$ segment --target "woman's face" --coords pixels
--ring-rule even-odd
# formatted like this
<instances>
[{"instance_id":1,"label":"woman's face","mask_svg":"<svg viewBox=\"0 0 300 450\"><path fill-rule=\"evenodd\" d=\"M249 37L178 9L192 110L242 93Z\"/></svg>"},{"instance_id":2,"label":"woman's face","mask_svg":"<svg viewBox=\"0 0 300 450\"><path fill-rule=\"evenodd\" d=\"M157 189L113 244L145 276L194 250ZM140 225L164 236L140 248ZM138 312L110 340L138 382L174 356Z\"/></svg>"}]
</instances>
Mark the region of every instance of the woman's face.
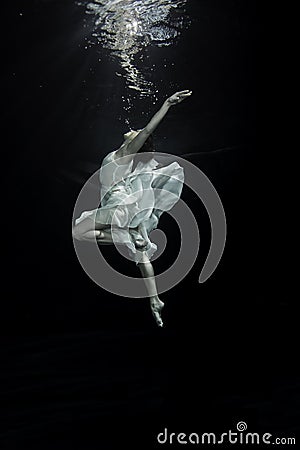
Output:
<instances>
[{"instance_id":1,"label":"woman's face","mask_svg":"<svg viewBox=\"0 0 300 450\"><path fill-rule=\"evenodd\" d=\"M138 135L139 131L132 130L128 131L128 132L124 134L124 139L125 141L129 141L129 142L131 141Z\"/></svg>"}]
</instances>

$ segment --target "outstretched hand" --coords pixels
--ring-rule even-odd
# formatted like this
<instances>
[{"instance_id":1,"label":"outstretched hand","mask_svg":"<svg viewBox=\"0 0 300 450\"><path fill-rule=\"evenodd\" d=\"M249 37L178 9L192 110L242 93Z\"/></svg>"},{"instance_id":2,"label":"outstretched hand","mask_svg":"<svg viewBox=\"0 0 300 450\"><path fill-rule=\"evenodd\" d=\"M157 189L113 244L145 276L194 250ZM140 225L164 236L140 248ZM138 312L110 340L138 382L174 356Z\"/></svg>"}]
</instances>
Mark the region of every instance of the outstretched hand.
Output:
<instances>
[{"instance_id":1,"label":"outstretched hand","mask_svg":"<svg viewBox=\"0 0 300 450\"><path fill-rule=\"evenodd\" d=\"M166 101L166 103L170 106L176 105L177 104L181 102L186 98L192 95L192 91L188 90L184 90L182 91L176 92L176 93L169 97Z\"/></svg>"}]
</instances>

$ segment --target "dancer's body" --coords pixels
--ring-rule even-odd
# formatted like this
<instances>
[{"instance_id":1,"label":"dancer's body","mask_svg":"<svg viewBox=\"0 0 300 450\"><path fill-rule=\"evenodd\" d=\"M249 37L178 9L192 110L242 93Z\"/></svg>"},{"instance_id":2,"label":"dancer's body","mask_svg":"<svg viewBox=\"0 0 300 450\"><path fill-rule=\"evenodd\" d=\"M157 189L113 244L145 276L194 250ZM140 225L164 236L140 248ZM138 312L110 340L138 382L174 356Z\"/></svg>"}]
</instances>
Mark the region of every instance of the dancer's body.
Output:
<instances>
[{"instance_id":1,"label":"dancer's body","mask_svg":"<svg viewBox=\"0 0 300 450\"><path fill-rule=\"evenodd\" d=\"M101 244L110 244L117 243L126 245L131 251L144 279L148 294L153 315L158 325L163 326L161 311L164 305L158 296L153 268L150 260L157 247L149 240L149 233L157 227L159 217L163 212L171 209L179 198L181 193L183 181L183 170L177 162L160 167L153 157L152 134L171 106L179 103L191 95L191 91L185 90L176 93L167 99L159 110L152 118L145 128L137 131L131 130L124 135L124 141L118 149L110 153L104 158L100 171L100 179L102 187L101 196L101 207L91 211L85 211L75 222L73 229L73 236L80 240L96 240ZM138 152L145 153L144 157L134 168L135 156Z\"/></svg>"}]
</instances>

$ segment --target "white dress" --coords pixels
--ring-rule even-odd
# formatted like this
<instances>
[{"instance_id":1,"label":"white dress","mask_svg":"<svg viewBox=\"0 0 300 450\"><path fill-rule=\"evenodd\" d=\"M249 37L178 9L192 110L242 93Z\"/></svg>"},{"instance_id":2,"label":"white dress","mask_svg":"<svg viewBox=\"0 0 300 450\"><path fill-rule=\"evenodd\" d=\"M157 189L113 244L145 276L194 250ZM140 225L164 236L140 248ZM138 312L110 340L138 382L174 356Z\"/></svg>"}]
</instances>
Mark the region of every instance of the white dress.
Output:
<instances>
[{"instance_id":1,"label":"white dress","mask_svg":"<svg viewBox=\"0 0 300 450\"><path fill-rule=\"evenodd\" d=\"M141 258L141 250L137 249L135 243L137 239L143 239L140 230L142 224L148 236L148 242L142 251L147 253L149 260L158 247L149 239L149 233L157 227L159 218L163 212L171 209L180 198L184 180L183 168L176 162L161 167L154 158L147 162L138 162L136 169L132 170L134 157L129 164L118 164L114 158L116 150L104 157L100 170L101 196L101 207L90 211L84 211L74 223L78 224L87 217L92 218L95 222L95 228L98 224L110 226L115 244L126 244L137 264Z\"/></svg>"}]
</instances>

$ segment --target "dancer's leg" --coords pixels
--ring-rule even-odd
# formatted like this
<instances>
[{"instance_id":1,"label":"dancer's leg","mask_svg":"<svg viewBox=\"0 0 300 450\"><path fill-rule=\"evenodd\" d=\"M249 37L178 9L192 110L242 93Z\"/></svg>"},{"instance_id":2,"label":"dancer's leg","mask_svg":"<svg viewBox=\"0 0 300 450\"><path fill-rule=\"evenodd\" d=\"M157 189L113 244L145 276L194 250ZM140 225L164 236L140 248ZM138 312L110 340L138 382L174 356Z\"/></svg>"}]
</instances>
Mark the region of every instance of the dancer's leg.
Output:
<instances>
[{"instance_id":1,"label":"dancer's leg","mask_svg":"<svg viewBox=\"0 0 300 450\"><path fill-rule=\"evenodd\" d=\"M153 315L159 327L163 327L163 323L160 314L164 304L158 297L154 273L153 267L145 251L142 254L142 259L138 265L144 280L150 300L150 304ZM79 240L87 240L93 241L96 239L97 243L102 244L113 244L114 242L112 238L111 229L106 226L108 225L103 225L103 228L97 229L94 228L95 225L93 220L86 218L80 224L73 226L73 237ZM147 242L142 239L141 242L135 241L137 247L141 247L140 252ZM97 228L99 228L99 224L97 224Z\"/></svg>"},{"instance_id":2,"label":"dancer's leg","mask_svg":"<svg viewBox=\"0 0 300 450\"><path fill-rule=\"evenodd\" d=\"M144 223L141 223L137 228L137 232L141 235L143 239L141 241L137 240L137 244L142 246L146 246L150 244L151 244L150 241L146 228Z\"/></svg>"},{"instance_id":3,"label":"dancer's leg","mask_svg":"<svg viewBox=\"0 0 300 450\"><path fill-rule=\"evenodd\" d=\"M79 240L84 239L92 239L100 235L100 231L106 227L107 227L107 225L103 225L97 224L97 229L95 229L95 223L93 219L88 217L86 217L78 223L74 225L72 229L72 233L74 238Z\"/></svg>"},{"instance_id":4,"label":"dancer's leg","mask_svg":"<svg viewBox=\"0 0 300 450\"><path fill-rule=\"evenodd\" d=\"M100 231L100 235L97 236L97 242L100 244L114 244L113 238L112 237L111 230L110 228L106 228L101 230ZM96 231L98 231L97 229Z\"/></svg>"},{"instance_id":5,"label":"dancer's leg","mask_svg":"<svg viewBox=\"0 0 300 450\"><path fill-rule=\"evenodd\" d=\"M81 235L80 240L94 240L96 239L98 243L103 244L113 244L113 242L110 231L104 230L89 230Z\"/></svg>"},{"instance_id":6,"label":"dancer's leg","mask_svg":"<svg viewBox=\"0 0 300 450\"><path fill-rule=\"evenodd\" d=\"M145 252L144 251L142 261L138 265L145 282L146 287L150 300L150 304L153 315L159 327L163 327L163 323L161 317L161 311L164 305L164 303L159 299L157 291L154 272L153 267L150 261Z\"/></svg>"},{"instance_id":7,"label":"dancer's leg","mask_svg":"<svg viewBox=\"0 0 300 450\"><path fill-rule=\"evenodd\" d=\"M113 242L110 229L106 224L101 224L97 223L96 226L93 219L87 217L79 223L73 226L72 234L75 239L80 240L97 240L97 242L105 244L112 244Z\"/></svg>"}]
</instances>

